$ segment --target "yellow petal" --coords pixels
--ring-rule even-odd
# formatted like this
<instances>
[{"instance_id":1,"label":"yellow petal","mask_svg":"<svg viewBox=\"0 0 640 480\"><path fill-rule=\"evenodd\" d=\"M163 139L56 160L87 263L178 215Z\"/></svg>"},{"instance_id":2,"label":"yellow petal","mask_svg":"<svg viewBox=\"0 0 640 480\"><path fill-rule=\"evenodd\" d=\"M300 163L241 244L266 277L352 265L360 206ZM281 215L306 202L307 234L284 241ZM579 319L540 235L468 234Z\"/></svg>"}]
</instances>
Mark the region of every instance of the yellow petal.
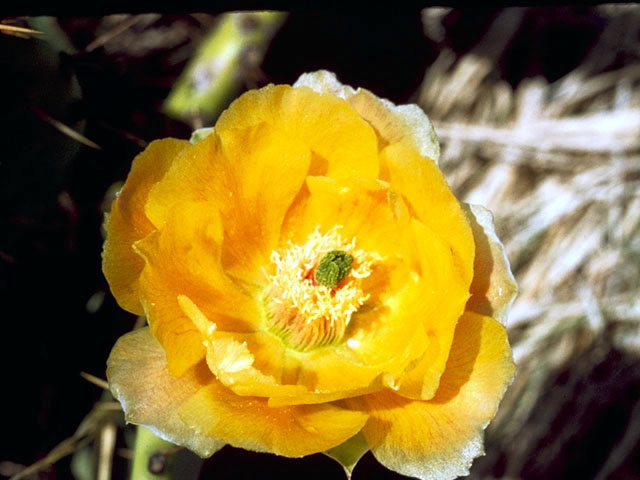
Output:
<instances>
[{"instance_id":1,"label":"yellow petal","mask_svg":"<svg viewBox=\"0 0 640 480\"><path fill-rule=\"evenodd\" d=\"M473 276L474 242L469 223L459 203L450 190L442 173L434 162L422 156L405 141L386 146L380 154L389 173L391 188L403 195L417 218L445 241L451 248L457 268L463 281L469 285Z\"/></svg>"},{"instance_id":2,"label":"yellow petal","mask_svg":"<svg viewBox=\"0 0 640 480\"><path fill-rule=\"evenodd\" d=\"M362 431L373 453L382 464L399 473L422 479L450 479L467 474L472 460L482 453L482 432L495 413L506 388L514 376L514 367L506 333L503 327L493 319L467 312L459 321L446 370L441 379L440 386L434 398L428 401L409 400L388 391L347 400L347 404L370 414L371 418Z\"/></svg>"},{"instance_id":3,"label":"yellow petal","mask_svg":"<svg viewBox=\"0 0 640 480\"><path fill-rule=\"evenodd\" d=\"M362 363L354 353L346 349L340 349L329 346L323 346L314 349L299 356L300 367L299 369L297 383L304 385L313 392L328 394L338 392L345 392L344 396L349 396L349 392L370 388L377 390L381 388L379 380L381 373L380 369Z\"/></svg>"},{"instance_id":4,"label":"yellow petal","mask_svg":"<svg viewBox=\"0 0 640 480\"><path fill-rule=\"evenodd\" d=\"M402 256L406 247L402 243L404 233L401 229L406 226L396 220L392 211L389 198L392 194L385 185L378 182L369 182L356 180L342 181L322 176L310 176L305 180L309 195L299 199L292 209L283 227L283 235L295 243L303 243L305 238L319 226L321 232L326 232L337 225L341 226L339 233L342 238L349 240L355 238L357 248L378 253L383 256Z\"/></svg>"},{"instance_id":5,"label":"yellow petal","mask_svg":"<svg viewBox=\"0 0 640 480\"><path fill-rule=\"evenodd\" d=\"M227 273L251 284L260 284L265 280L261 267L268 263L270 252L277 246L282 222L286 212L303 183L309 167L311 153L304 144L288 135L286 131L277 130L264 122L241 129L225 130L216 129L213 133L178 157L164 178L151 190L146 208L147 214L157 227L162 228L174 211L180 211L186 203L207 201L220 213L220 227L223 234L221 261Z\"/></svg>"},{"instance_id":6,"label":"yellow petal","mask_svg":"<svg viewBox=\"0 0 640 480\"><path fill-rule=\"evenodd\" d=\"M468 285L461 279L455 266L455 261L447 244L440 239L427 227L417 220L413 220L412 225L416 240L419 245L423 280L430 286L414 304L417 308L411 309L411 314L423 323L428 339L428 345L424 355L397 383L394 388L399 394L410 398L426 400L432 398L438 387L440 377L445 369L456 329L456 325L465 308L465 304L469 298Z\"/></svg>"},{"instance_id":7,"label":"yellow petal","mask_svg":"<svg viewBox=\"0 0 640 480\"><path fill-rule=\"evenodd\" d=\"M377 97L365 89L359 89L348 101L359 114L373 126L384 144L391 144L403 142L409 143L410 147L437 164L439 159L440 151L439 144L434 130L427 116L417 105L404 105L398 106Z\"/></svg>"},{"instance_id":8,"label":"yellow petal","mask_svg":"<svg viewBox=\"0 0 640 480\"><path fill-rule=\"evenodd\" d=\"M273 408L269 407L266 398L238 396L215 380L192 396L179 411L180 418L191 427L195 436L218 439L234 446L256 451L268 452L290 457L296 457L320 452L337 446L356 434L366 422L368 417L365 413L351 411L330 403L315 405L302 405Z\"/></svg>"},{"instance_id":9,"label":"yellow petal","mask_svg":"<svg viewBox=\"0 0 640 480\"><path fill-rule=\"evenodd\" d=\"M215 131L196 144L191 144L177 155L161 181L155 183L150 190L144 208L147 217L155 227L159 229L163 228L170 216L185 203L210 201L212 192L210 179L215 165L220 161L221 155L219 141Z\"/></svg>"},{"instance_id":10,"label":"yellow petal","mask_svg":"<svg viewBox=\"0 0 640 480\"><path fill-rule=\"evenodd\" d=\"M259 331L243 333L220 331L215 323L208 318L187 295L178 295L178 303L186 316L190 318L199 331L206 350L206 359L210 369L221 383L238 395L268 397L268 406L275 407L294 405L325 403L351 396L374 392L382 388L380 368L363 364L351 351L339 352L333 347L318 348L307 352L288 351L280 338L267 331Z\"/></svg>"},{"instance_id":11,"label":"yellow petal","mask_svg":"<svg viewBox=\"0 0 640 480\"><path fill-rule=\"evenodd\" d=\"M307 352L288 351L280 338L267 331L259 331L244 333L220 331L215 323L208 318L188 296L180 295L177 302L199 331L205 347L207 364L218 380L237 395L265 397L271 407L293 405L325 403L351 396L374 392L381 389L380 369L363 364L351 353L342 356L331 346Z\"/></svg>"},{"instance_id":12,"label":"yellow petal","mask_svg":"<svg viewBox=\"0 0 640 480\"><path fill-rule=\"evenodd\" d=\"M505 323L507 312L517 293L517 286L506 256L504 246L497 237L491 213L483 207L476 205L464 205L473 233L476 249L476 253L474 261L474 276L470 289L472 295L467 304L467 310L486 315L491 316L501 323Z\"/></svg>"},{"instance_id":13,"label":"yellow petal","mask_svg":"<svg viewBox=\"0 0 640 480\"><path fill-rule=\"evenodd\" d=\"M184 446L204 457L208 457L224 446L224 442L214 438L194 435L192 430L178 417L178 411L185 402L213 379L204 362L190 369L181 378L176 378L169 374L163 348L151 335L148 328L143 328L122 336L112 350L107 363L107 373L110 389L123 408L126 421L145 426L158 436L173 443Z\"/></svg>"},{"instance_id":14,"label":"yellow petal","mask_svg":"<svg viewBox=\"0 0 640 480\"><path fill-rule=\"evenodd\" d=\"M242 333L220 331L217 324L209 319L187 295L179 295L177 299L181 309L188 316L199 331L207 352L206 360L209 367L219 381L238 395L267 397L276 396L294 396L309 392L302 385L288 385L283 382L285 367L283 358L286 353L281 340L270 333L261 331Z\"/></svg>"},{"instance_id":15,"label":"yellow petal","mask_svg":"<svg viewBox=\"0 0 640 480\"><path fill-rule=\"evenodd\" d=\"M429 158L437 163L439 158L440 150L434 129L425 113L416 105L403 105L397 106L388 100L379 98L367 90L362 88L354 89L339 82L334 74L325 70L320 70L315 72L303 74L293 86L306 86L319 93L328 93L343 98L369 123L373 126L383 145L405 141L410 142L421 155Z\"/></svg>"},{"instance_id":16,"label":"yellow petal","mask_svg":"<svg viewBox=\"0 0 640 480\"><path fill-rule=\"evenodd\" d=\"M226 270L232 275L254 283L263 283L263 267L269 263L271 251L277 248L282 224L286 213L302 185L310 164L311 152L302 142L289 136L287 131L275 129L266 122L250 128L230 131L219 128L220 140L225 161L223 165L216 166L216 181L225 197L219 204L225 236L222 260Z\"/></svg>"},{"instance_id":17,"label":"yellow petal","mask_svg":"<svg viewBox=\"0 0 640 480\"><path fill-rule=\"evenodd\" d=\"M144 214L144 206L151 187L162 178L177 155L189 146L188 142L169 138L152 142L147 148L134 159L131 170L124 186L113 203L105 224L107 235L103 252L103 272L118 303L125 309L137 314L144 314L139 299L138 279L145 263L133 250L132 244L152 232L153 226Z\"/></svg>"},{"instance_id":18,"label":"yellow petal","mask_svg":"<svg viewBox=\"0 0 640 480\"><path fill-rule=\"evenodd\" d=\"M355 357L337 353L335 348L329 347L303 353L286 350L271 333L261 332L246 334L213 332L210 340L206 340L207 352L207 363L221 383L238 395L263 397L273 407L292 405L315 404L330 402L351 396L374 392L382 388L380 369L359 363Z\"/></svg>"},{"instance_id":19,"label":"yellow petal","mask_svg":"<svg viewBox=\"0 0 640 480\"><path fill-rule=\"evenodd\" d=\"M353 176L375 179L378 173L377 142L374 131L344 100L331 95L321 95L308 88L294 88L284 85L275 86L270 85L262 89L250 91L240 97L220 117L216 125L216 131L247 128L265 122L294 139L303 142L315 154L311 173L315 175L325 175L336 178L345 178Z\"/></svg>"},{"instance_id":20,"label":"yellow petal","mask_svg":"<svg viewBox=\"0 0 640 480\"><path fill-rule=\"evenodd\" d=\"M253 299L226 275L220 263L221 238L220 221L215 208L206 202L184 204L182 209L173 213L162 230L154 232L135 244L137 251L147 262L140 278L140 289L146 312L153 335L165 348L171 373L177 376L204 357L205 353L200 332L178 304L178 296L186 292L196 302L209 318L213 319L221 330L243 332L252 331L260 320L260 314Z\"/></svg>"}]
</instances>

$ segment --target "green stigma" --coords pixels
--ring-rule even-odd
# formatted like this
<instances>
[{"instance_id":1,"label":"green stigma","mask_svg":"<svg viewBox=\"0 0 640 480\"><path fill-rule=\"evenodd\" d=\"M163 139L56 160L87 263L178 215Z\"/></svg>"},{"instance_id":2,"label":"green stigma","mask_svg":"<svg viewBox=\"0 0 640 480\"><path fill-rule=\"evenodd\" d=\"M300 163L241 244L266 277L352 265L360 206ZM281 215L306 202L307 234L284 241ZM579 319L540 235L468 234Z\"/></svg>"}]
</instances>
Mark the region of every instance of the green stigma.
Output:
<instances>
[{"instance_id":1,"label":"green stigma","mask_svg":"<svg viewBox=\"0 0 640 480\"><path fill-rule=\"evenodd\" d=\"M351 268L353 260L353 256L343 251L335 250L326 254L322 259L316 268L314 276L316 282L327 287L336 287L348 274Z\"/></svg>"}]
</instances>

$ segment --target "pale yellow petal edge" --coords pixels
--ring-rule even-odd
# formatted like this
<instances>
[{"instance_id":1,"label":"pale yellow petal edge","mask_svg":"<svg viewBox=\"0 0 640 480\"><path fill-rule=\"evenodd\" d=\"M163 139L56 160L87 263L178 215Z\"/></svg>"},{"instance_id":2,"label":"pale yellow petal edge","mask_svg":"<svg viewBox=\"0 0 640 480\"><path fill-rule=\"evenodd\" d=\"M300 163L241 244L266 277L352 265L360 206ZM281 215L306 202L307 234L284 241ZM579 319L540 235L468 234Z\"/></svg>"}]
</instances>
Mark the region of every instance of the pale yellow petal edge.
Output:
<instances>
[{"instance_id":1,"label":"pale yellow petal edge","mask_svg":"<svg viewBox=\"0 0 640 480\"><path fill-rule=\"evenodd\" d=\"M493 217L490 211L479 205L461 204L469 220L472 230L476 247L474 266L474 277L470 289L472 295L467 303L466 310L492 317L505 326L508 311L513 303L518 292L517 284L511 270L504 246L496 234Z\"/></svg>"},{"instance_id":2,"label":"pale yellow petal edge","mask_svg":"<svg viewBox=\"0 0 640 480\"><path fill-rule=\"evenodd\" d=\"M328 93L344 99L350 103L363 94L367 96L369 100L377 103L391 114L386 120L395 123L394 127L402 130L406 138L410 139L421 155L429 158L437 164L440 156L440 148L435 131L429 119L422 109L415 104L397 105L386 99L379 98L367 90L361 88L355 89L338 81L335 74L326 70L321 70L314 72L302 74L292 87L299 87L306 86L319 93ZM361 111L356 108L365 120L370 120L366 111Z\"/></svg>"},{"instance_id":3,"label":"pale yellow petal edge","mask_svg":"<svg viewBox=\"0 0 640 480\"><path fill-rule=\"evenodd\" d=\"M177 413L183 404L200 389L211 375L204 369L193 368L180 378L173 377L169 374L164 349L152 336L148 326L121 336L113 348L107 362L107 377L111 391L122 406L127 422L145 426L157 436L172 443L186 447L203 457L209 457L226 444L214 438L194 434L190 427L183 422Z\"/></svg>"},{"instance_id":4,"label":"pale yellow petal edge","mask_svg":"<svg viewBox=\"0 0 640 480\"><path fill-rule=\"evenodd\" d=\"M350 399L346 403L353 408L361 408L372 416L362 432L376 459L388 468L401 474L424 480L452 480L460 476L468 475L472 463L476 457L483 455L483 431L494 416L507 388L513 382L515 367L505 328L493 319L467 311L460 320L446 371L442 378L441 386L434 398L428 401L419 401L402 398L388 391Z\"/></svg>"}]
</instances>

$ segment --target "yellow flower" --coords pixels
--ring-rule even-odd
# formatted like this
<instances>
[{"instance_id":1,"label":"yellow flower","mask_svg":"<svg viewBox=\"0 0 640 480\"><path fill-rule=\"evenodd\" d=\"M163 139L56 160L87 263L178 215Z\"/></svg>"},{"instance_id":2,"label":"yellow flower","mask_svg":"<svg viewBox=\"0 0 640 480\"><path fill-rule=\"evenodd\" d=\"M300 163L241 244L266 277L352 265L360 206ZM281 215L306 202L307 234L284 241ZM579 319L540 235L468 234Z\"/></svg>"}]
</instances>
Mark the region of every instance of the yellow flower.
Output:
<instances>
[{"instance_id":1,"label":"yellow flower","mask_svg":"<svg viewBox=\"0 0 640 480\"><path fill-rule=\"evenodd\" d=\"M397 106L362 89L355 90L339 83L331 73L324 71L303 75L294 86L270 86L244 94L223 113L212 132L197 144L168 138L154 142L135 159L128 178L107 219L103 270L121 307L147 317L150 326L122 336L110 355L107 373L112 392L119 399L130 422L147 426L160 436L208 457L224 444L291 457L326 452L350 468L367 448L391 470L419 478L450 478L467 473L472 459L482 453L482 431L491 419L515 371L503 321L516 289L503 249L494 232L490 213L480 207L461 205L451 193L437 164L439 147L429 120L415 105Z\"/></svg>"}]
</instances>

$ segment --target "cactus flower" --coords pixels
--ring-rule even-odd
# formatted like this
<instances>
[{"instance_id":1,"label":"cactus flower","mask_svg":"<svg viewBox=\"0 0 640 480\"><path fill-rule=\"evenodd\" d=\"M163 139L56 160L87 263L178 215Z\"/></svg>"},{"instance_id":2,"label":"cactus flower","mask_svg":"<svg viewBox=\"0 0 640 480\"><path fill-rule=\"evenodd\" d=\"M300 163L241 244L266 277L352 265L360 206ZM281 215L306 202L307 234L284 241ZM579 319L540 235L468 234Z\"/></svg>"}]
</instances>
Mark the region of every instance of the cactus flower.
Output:
<instances>
[{"instance_id":1,"label":"cactus flower","mask_svg":"<svg viewBox=\"0 0 640 480\"><path fill-rule=\"evenodd\" d=\"M428 117L415 105L397 106L366 91L342 85L327 71L302 75L294 86L272 85L243 94L220 117L212 131L196 143L168 138L153 142L134 161L130 173L106 221L103 269L115 298L124 309L147 317L148 326L122 336L109 357L107 374L111 390L122 405L128 421L149 427L156 435L208 457L224 444L293 458L324 451L350 469L367 449L390 470L422 479L447 479L466 474L473 459L482 453L482 436L515 372L503 320L517 289L489 213L481 207L464 205L455 198L438 166L439 146Z\"/></svg>"}]
</instances>

